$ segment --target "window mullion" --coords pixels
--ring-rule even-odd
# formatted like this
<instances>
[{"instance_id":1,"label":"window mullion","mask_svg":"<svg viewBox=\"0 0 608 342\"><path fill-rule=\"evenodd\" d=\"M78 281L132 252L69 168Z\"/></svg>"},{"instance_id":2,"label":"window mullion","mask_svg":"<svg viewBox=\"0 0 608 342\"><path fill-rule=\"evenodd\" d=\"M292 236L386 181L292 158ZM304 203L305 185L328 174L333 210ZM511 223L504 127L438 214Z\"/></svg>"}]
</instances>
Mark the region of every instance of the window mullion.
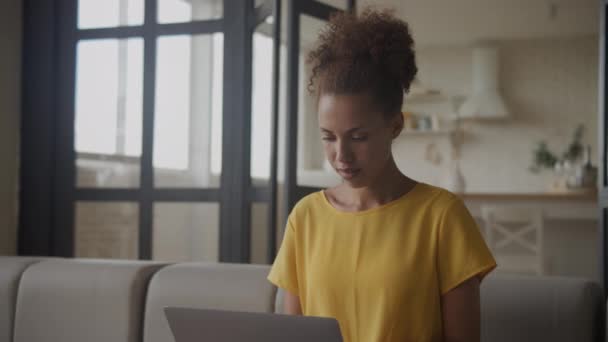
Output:
<instances>
[{"instance_id":1,"label":"window mullion","mask_svg":"<svg viewBox=\"0 0 608 342\"><path fill-rule=\"evenodd\" d=\"M117 83L117 99L118 97L117 106L116 135L116 154L121 155L126 155L126 116L127 94L127 69L128 47L128 41L123 39L118 41L118 62L117 69L118 74Z\"/></svg>"},{"instance_id":2,"label":"window mullion","mask_svg":"<svg viewBox=\"0 0 608 342\"><path fill-rule=\"evenodd\" d=\"M116 135L116 154L121 155L126 155L126 124L127 72L128 44L126 39L122 39L118 41L118 71L117 99L118 97L117 106ZM120 0L119 17L119 25L123 26L128 24L128 0Z\"/></svg>"}]
</instances>

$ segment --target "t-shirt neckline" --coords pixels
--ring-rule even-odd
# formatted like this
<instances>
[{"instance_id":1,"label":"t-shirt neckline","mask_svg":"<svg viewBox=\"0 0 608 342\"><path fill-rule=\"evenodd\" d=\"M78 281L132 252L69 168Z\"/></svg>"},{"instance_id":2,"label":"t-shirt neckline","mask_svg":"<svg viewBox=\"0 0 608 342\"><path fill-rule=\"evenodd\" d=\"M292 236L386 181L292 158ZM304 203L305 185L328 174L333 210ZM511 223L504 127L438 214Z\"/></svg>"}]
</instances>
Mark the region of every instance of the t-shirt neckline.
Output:
<instances>
[{"instance_id":1,"label":"t-shirt neckline","mask_svg":"<svg viewBox=\"0 0 608 342\"><path fill-rule=\"evenodd\" d=\"M423 182L416 182L416 184L408 191L397 198L382 205L372 208L360 211L353 211L353 212L341 210L333 206L327 197L325 193L325 189L319 191L325 205L329 207L333 212L343 215L352 215L354 216L363 215L376 212L393 206L411 197L410 194L412 193L422 186Z\"/></svg>"}]
</instances>

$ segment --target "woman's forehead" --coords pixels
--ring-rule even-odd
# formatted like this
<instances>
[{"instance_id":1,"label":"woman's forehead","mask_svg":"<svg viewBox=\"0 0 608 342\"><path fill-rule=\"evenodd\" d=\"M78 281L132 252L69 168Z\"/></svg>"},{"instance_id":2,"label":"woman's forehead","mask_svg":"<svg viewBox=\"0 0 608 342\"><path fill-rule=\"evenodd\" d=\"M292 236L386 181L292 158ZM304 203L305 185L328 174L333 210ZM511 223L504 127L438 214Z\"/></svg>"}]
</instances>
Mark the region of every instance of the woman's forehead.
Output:
<instances>
[{"instance_id":1,"label":"woman's forehead","mask_svg":"<svg viewBox=\"0 0 608 342\"><path fill-rule=\"evenodd\" d=\"M350 124L359 124L357 125L369 124L382 119L382 115L373 106L369 96L363 94L351 95L342 95L326 94L320 96L318 104L319 123L325 122L328 123L337 123L346 121Z\"/></svg>"},{"instance_id":2,"label":"woman's forehead","mask_svg":"<svg viewBox=\"0 0 608 342\"><path fill-rule=\"evenodd\" d=\"M344 94L322 93L319 97L318 103L319 107L334 107L349 108L372 107L372 99L370 95L365 92L360 93L356 93L352 94L348 93Z\"/></svg>"}]
</instances>

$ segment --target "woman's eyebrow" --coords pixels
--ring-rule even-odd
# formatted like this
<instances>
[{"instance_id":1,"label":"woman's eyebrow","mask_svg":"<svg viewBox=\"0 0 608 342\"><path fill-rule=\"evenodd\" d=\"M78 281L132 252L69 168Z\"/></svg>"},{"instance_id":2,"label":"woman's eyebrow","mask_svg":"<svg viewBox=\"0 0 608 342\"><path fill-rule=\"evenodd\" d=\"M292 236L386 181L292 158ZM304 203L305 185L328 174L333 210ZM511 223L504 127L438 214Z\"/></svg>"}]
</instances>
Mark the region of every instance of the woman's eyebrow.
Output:
<instances>
[{"instance_id":1,"label":"woman's eyebrow","mask_svg":"<svg viewBox=\"0 0 608 342\"><path fill-rule=\"evenodd\" d=\"M354 127L348 130L347 133L351 133L355 131L359 130L363 128L362 126L356 126L358 127ZM320 130L325 133L333 133L332 131L321 127Z\"/></svg>"}]
</instances>

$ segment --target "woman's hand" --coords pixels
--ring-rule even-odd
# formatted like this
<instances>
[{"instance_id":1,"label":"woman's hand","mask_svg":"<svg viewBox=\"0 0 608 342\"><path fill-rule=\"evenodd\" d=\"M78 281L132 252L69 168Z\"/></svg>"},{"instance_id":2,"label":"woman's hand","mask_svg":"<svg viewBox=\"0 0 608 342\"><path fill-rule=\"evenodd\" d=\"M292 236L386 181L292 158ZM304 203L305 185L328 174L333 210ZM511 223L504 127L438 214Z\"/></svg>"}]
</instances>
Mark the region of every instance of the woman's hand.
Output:
<instances>
[{"instance_id":1,"label":"woman's hand","mask_svg":"<svg viewBox=\"0 0 608 342\"><path fill-rule=\"evenodd\" d=\"M442 313L444 342L480 342L480 289L479 291L480 281L477 276L470 279L443 295L441 299L441 305Z\"/></svg>"},{"instance_id":2,"label":"woman's hand","mask_svg":"<svg viewBox=\"0 0 608 342\"><path fill-rule=\"evenodd\" d=\"M291 293L285 290L284 291L284 312L285 314L294 315L302 315L301 306L300 301L298 296Z\"/></svg>"}]
</instances>

